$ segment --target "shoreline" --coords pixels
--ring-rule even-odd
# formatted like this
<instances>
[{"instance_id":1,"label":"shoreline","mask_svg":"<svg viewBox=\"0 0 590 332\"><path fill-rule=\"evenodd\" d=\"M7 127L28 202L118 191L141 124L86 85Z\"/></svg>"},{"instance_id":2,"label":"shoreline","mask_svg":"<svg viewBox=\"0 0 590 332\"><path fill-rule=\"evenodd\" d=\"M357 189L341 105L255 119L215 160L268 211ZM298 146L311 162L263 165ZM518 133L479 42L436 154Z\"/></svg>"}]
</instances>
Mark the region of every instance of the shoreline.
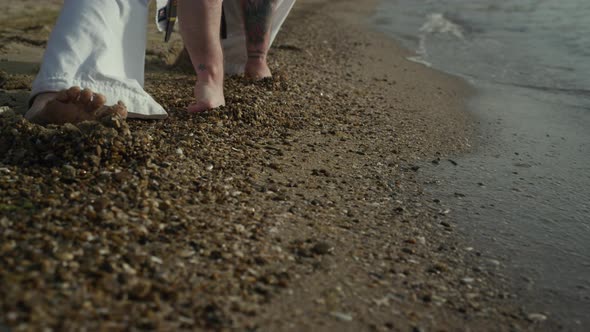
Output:
<instances>
[{"instance_id":1,"label":"shoreline","mask_svg":"<svg viewBox=\"0 0 590 332\"><path fill-rule=\"evenodd\" d=\"M405 2L397 4L382 3L377 18L379 29L397 37L412 50L418 47L412 40L421 40L421 50L431 54L422 59L436 64L435 68L464 77L478 92L469 100L468 106L478 125L477 136L478 140L470 153L453 156L455 163L425 164L423 176L437 178L436 183L426 185L427 191L440 198L451 211L460 231L469 244L488 258L497 260L526 312L542 314L555 329L571 331L583 330L590 322L586 314L590 308L588 252L587 239L590 235L585 221L589 215L583 204L588 200L588 181L586 143L590 139L585 130L589 124L586 109L588 104L582 95L571 94L554 85L556 81L569 77L575 81L575 77L562 73L538 85L528 84L552 69L537 62L528 70L523 68L520 74L508 74L496 82L495 73L510 72L524 62L523 53L508 46L520 38L535 40L550 40L551 36L541 33L532 38L535 32L550 30L530 27L501 37L502 8L484 19L469 7ZM446 18L466 33L465 37L448 40L444 33L425 35L417 30L424 24L426 13L440 12L442 8L449 9ZM504 64L498 52L482 48L481 39L487 39L488 46L495 43L506 48L505 56L513 60ZM468 26L481 25L482 31L469 33ZM540 17L541 8L530 11L531 17ZM546 61L550 61L539 50L531 52ZM456 19L460 16L471 17L471 24ZM461 47L453 57L449 51ZM549 53L557 50L548 48Z\"/></svg>"},{"instance_id":2,"label":"shoreline","mask_svg":"<svg viewBox=\"0 0 590 332\"><path fill-rule=\"evenodd\" d=\"M178 70L163 72L157 62L167 63L169 54L147 51L155 57L148 68L146 89L171 112L171 118L158 122L128 121L131 137L119 130L112 140L121 146L117 157L100 155L98 165L87 164L97 156L67 144L69 136L57 129L49 134L65 152L74 151L83 159L64 165L39 165L25 141L42 136L39 127L21 123L18 136L10 136L4 127L0 138L10 137L31 164L26 168L13 161L3 161L1 220L0 251L0 321L14 327L52 326L106 328L175 329L347 330L474 329L480 331L544 329L521 312L506 289L494 283L498 271L474 253L463 252L452 221L436 202L428 201L417 174L421 162L467 149L470 121L462 111L469 88L459 79L405 60L406 50L360 23L357 1L299 1L269 54L276 78L256 85L234 77L227 80L228 108L189 118L182 110L191 101L192 75ZM25 200L18 188L33 188L38 190ZM3 97L23 94L22 90L2 91ZM99 144L87 135L81 138L91 146Z\"/></svg>"},{"instance_id":3,"label":"shoreline","mask_svg":"<svg viewBox=\"0 0 590 332\"><path fill-rule=\"evenodd\" d=\"M585 314L588 305L587 286L584 277L587 266L579 265L583 260L569 247L575 247L575 242L561 243L553 239L567 238L568 234L566 227L551 228L543 223L536 222L538 216L549 216L555 204L545 204L538 206L539 202L550 202L552 194L542 194L543 176L553 165L542 162L541 153L548 150L544 142L537 141L533 146L530 140L523 139L528 128L548 128L548 122L522 125L517 120L527 108L522 106L536 106L534 111L549 114L547 104L537 104L513 91L501 93L498 88L483 87L481 83L478 88L481 92L472 101L474 114L481 118L481 144L471 153L454 158L456 165L429 165L424 168L426 177L436 176L438 181L429 185L427 191L445 201L445 206L454 211L454 218L461 227L460 234L484 255L499 262L504 280L512 284L511 288L526 312L543 314L552 330L581 331L587 322ZM490 112L490 105L505 105L510 105ZM551 234L553 240L545 240L544 234ZM516 140L511 132L518 132L520 137ZM498 104L498 96L504 96L502 104ZM578 233L578 239L583 239L583 233ZM524 182L534 177L535 182ZM503 178L497 174L510 174ZM517 125L526 130L515 129ZM559 177L555 171L553 177ZM519 151L536 151L523 153Z\"/></svg>"}]
</instances>

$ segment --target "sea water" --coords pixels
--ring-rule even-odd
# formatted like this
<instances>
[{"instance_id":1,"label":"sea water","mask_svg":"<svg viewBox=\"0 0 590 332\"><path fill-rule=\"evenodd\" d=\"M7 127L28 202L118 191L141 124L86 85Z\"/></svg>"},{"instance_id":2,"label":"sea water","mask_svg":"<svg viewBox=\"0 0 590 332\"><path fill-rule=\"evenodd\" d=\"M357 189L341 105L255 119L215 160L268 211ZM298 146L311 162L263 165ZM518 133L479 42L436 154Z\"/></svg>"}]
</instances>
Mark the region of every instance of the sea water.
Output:
<instances>
[{"instance_id":1,"label":"sea water","mask_svg":"<svg viewBox=\"0 0 590 332\"><path fill-rule=\"evenodd\" d=\"M383 0L371 21L376 27L400 41L416 53L407 59L461 76L477 88L477 95L469 101L469 110L479 123L479 137L472 153L455 159L458 165L443 162L425 169L440 180L438 184L429 186L430 193L442 198L442 204L448 206L470 243L490 258L500 260L504 266L528 313L540 313L563 324L566 330L590 331L590 0Z\"/></svg>"}]
</instances>

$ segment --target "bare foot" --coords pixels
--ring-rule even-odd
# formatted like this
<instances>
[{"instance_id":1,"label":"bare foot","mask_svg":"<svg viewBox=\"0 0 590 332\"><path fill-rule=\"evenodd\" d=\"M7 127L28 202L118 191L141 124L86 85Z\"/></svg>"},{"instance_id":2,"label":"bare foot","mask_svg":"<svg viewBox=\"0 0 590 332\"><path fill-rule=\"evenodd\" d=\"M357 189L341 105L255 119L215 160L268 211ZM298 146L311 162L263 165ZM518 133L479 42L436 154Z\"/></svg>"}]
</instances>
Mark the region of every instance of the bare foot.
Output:
<instances>
[{"instance_id":1,"label":"bare foot","mask_svg":"<svg viewBox=\"0 0 590 332\"><path fill-rule=\"evenodd\" d=\"M120 102L112 106L105 106L106 99L104 95L95 93L89 89L82 90L78 87L73 87L56 93L48 93L42 94L36 97L34 103L25 115L25 118L32 122L43 125L50 124L54 124L61 125L67 123L77 123L89 120L97 120L109 115L118 115L123 118L127 118L127 110L124 104Z\"/></svg>"},{"instance_id":2,"label":"bare foot","mask_svg":"<svg viewBox=\"0 0 590 332\"><path fill-rule=\"evenodd\" d=\"M272 77L271 71L267 64L266 60L262 59L249 59L245 67L245 76L250 79L259 80L265 78Z\"/></svg>"},{"instance_id":3,"label":"bare foot","mask_svg":"<svg viewBox=\"0 0 590 332\"><path fill-rule=\"evenodd\" d=\"M189 113L195 113L202 112L219 107L225 105L225 101L223 91L223 86L219 86L214 84L205 84L197 82L194 90L197 102L189 105L188 110Z\"/></svg>"},{"instance_id":4,"label":"bare foot","mask_svg":"<svg viewBox=\"0 0 590 332\"><path fill-rule=\"evenodd\" d=\"M195 85L194 92L197 102L188 106L188 113L195 113L202 112L225 105L225 101L223 89L223 72L214 74L210 74L211 70L201 69L198 74L197 82Z\"/></svg>"}]
</instances>

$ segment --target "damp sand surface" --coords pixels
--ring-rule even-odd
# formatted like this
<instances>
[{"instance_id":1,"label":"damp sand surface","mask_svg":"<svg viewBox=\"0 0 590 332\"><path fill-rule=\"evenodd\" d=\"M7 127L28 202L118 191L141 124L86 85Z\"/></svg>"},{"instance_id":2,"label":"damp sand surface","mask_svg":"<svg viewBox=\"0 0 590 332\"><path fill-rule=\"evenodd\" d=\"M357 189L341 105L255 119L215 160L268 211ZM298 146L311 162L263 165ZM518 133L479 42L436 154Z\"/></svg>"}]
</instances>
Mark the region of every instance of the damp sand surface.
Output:
<instances>
[{"instance_id":1,"label":"damp sand surface","mask_svg":"<svg viewBox=\"0 0 590 332\"><path fill-rule=\"evenodd\" d=\"M478 123L477 143L470 153L454 156L452 164L443 159L425 162L422 174L437 177L437 182L427 188L451 210L457 223L474 247L498 257L513 277L515 287L529 310L546 312L553 319L560 320L567 331L586 331L590 329L590 207L590 111L589 70L590 26L584 23L590 12L590 3L580 0L558 3L531 1L490 1L441 0L437 1L410 1L382 2L373 19L374 25L417 52L411 59L466 78L478 90L467 106Z\"/></svg>"},{"instance_id":2,"label":"damp sand surface","mask_svg":"<svg viewBox=\"0 0 590 332\"><path fill-rule=\"evenodd\" d=\"M161 46L150 32L146 88L170 113L169 119L158 121L107 119L75 125L41 127L23 120L24 103L46 38L28 32L49 29L51 25L33 29L18 25L21 38L39 40L39 45L13 38L15 26L2 26L0 121L0 329L15 330L139 329L144 330L372 330L416 331L427 330L540 330L557 328L540 313L527 312L519 307L497 262L467 248L455 234L454 222L436 198L424 194L417 176L420 161L466 150L469 146L470 120L461 110L469 89L459 80L404 60L408 53L379 34L368 31L362 23L370 9L358 10L358 1L299 1L269 54L276 77L256 83L232 76L226 81L226 108L191 116L183 111L192 100L193 73L172 64L179 45ZM30 60L17 62L20 51L31 53ZM368 0L362 8L373 8Z\"/></svg>"}]
</instances>

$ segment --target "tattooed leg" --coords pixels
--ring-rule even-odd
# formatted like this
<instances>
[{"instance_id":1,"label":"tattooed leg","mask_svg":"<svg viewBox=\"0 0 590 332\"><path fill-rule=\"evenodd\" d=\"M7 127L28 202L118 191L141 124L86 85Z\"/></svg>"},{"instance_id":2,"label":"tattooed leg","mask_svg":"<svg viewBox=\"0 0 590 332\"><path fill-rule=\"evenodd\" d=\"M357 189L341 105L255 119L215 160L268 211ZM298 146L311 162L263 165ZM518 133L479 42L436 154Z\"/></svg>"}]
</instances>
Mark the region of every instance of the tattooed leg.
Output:
<instances>
[{"instance_id":1,"label":"tattooed leg","mask_svg":"<svg viewBox=\"0 0 590 332\"><path fill-rule=\"evenodd\" d=\"M245 69L245 76L258 79L271 76L271 72L267 64L267 54L270 42L271 25L272 21L272 16L275 5L275 0L240 0L242 7L244 18L244 23L246 34L246 41L248 57Z\"/></svg>"},{"instance_id":2,"label":"tattooed leg","mask_svg":"<svg viewBox=\"0 0 590 332\"><path fill-rule=\"evenodd\" d=\"M197 78L194 90L196 101L188 107L188 112L201 112L224 105L225 101L223 91L223 57L219 34L220 28L221 6L222 0L178 0L179 17L181 34L186 48L190 56Z\"/></svg>"}]
</instances>

